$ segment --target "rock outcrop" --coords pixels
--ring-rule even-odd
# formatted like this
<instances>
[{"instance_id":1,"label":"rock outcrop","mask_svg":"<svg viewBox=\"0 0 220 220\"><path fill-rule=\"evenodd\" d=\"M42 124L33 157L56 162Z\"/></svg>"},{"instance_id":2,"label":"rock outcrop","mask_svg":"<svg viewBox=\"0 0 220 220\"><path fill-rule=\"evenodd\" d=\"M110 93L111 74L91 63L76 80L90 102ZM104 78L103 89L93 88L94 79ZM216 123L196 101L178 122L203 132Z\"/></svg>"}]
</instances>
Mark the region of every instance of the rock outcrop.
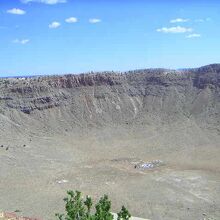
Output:
<instances>
[{"instance_id":1,"label":"rock outcrop","mask_svg":"<svg viewBox=\"0 0 220 220\"><path fill-rule=\"evenodd\" d=\"M220 64L214 64L195 69L178 70L154 69L138 70L121 73L110 72L82 74L78 75L48 76L25 78L19 78L1 79L0 84L0 111L1 115L6 116L16 123L18 115L25 114L30 118L35 118L44 123L47 117L47 126L53 127L54 119L52 123L49 115L54 113L54 117L61 118L66 121L69 127L85 126L89 124L94 127L99 126L106 126L110 124L124 125L132 123L139 124L152 123L153 121L167 123L171 120L172 121L190 118L197 121L200 126L210 127L214 129L219 129L220 119Z\"/></svg>"}]
</instances>

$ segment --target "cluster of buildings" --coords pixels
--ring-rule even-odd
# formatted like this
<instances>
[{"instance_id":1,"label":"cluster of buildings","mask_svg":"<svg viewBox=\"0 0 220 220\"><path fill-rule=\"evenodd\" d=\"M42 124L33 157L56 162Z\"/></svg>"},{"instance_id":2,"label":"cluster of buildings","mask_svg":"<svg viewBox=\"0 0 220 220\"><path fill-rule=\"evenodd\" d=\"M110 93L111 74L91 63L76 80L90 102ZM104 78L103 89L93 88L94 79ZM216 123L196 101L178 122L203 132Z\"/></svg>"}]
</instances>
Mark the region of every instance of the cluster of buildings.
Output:
<instances>
[{"instance_id":1,"label":"cluster of buildings","mask_svg":"<svg viewBox=\"0 0 220 220\"><path fill-rule=\"evenodd\" d=\"M154 160L150 162L140 162L140 163L135 165L135 168L138 169L150 169L158 167L164 165L164 162L160 160Z\"/></svg>"},{"instance_id":2,"label":"cluster of buildings","mask_svg":"<svg viewBox=\"0 0 220 220\"><path fill-rule=\"evenodd\" d=\"M39 220L41 219L34 218L24 217L20 217L16 215L18 214L14 213L6 212L1 212L0 210L0 220Z\"/></svg>"}]
</instances>

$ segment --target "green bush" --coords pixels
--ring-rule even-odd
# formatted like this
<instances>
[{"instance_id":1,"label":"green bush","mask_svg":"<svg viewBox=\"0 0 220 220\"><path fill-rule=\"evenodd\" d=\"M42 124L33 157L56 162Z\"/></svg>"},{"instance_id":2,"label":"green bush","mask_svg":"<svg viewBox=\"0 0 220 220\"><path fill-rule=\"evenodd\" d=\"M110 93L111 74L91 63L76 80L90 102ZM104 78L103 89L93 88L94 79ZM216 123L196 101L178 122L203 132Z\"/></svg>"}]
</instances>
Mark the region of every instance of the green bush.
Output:
<instances>
[{"instance_id":1,"label":"green bush","mask_svg":"<svg viewBox=\"0 0 220 220\"><path fill-rule=\"evenodd\" d=\"M59 220L113 220L113 216L111 212L111 202L106 194L104 196L100 198L99 202L95 205L95 209L94 213L91 213L91 211L93 204L92 198L88 196L87 195L85 200L83 200L81 193L82 192L76 191L67 191L67 196L68 197L64 198L66 214L61 214L57 213L56 216ZM117 215L117 220L128 220L131 216L128 210L123 206L122 207L120 211Z\"/></svg>"}]
</instances>

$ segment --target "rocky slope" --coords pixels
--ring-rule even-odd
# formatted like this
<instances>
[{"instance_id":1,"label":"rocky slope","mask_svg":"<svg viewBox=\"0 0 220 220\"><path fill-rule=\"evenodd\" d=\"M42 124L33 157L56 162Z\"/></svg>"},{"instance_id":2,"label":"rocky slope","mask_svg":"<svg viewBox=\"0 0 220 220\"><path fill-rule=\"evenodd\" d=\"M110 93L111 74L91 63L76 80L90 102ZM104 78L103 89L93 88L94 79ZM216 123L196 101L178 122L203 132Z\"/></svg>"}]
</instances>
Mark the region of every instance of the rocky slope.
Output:
<instances>
[{"instance_id":1,"label":"rocky slope","mask_svg":"<svg viewBox=\"0 0 220 220\"><path fill-rule=\"evenodd\" d=\"M155 69L139 70L122 73L115 73L111 72L74 75L23 78L1 79L0 84L0 117L3 121L5 125L0 129L3 129L11 124L23 124L20 118L35 120L37 126L48 126L52 131L55 124L54 118L61 119L65 122L63 129L70 129L80 127L97 127L108 126L112 124L123 126L133 123L142 125L155 122L168 123L189 118L194 120L202 127L219 130L220 122L220 65L214 64L196 69L192 69L180 71L175 71L163 69Z\"/></svg>"}]
</instances>

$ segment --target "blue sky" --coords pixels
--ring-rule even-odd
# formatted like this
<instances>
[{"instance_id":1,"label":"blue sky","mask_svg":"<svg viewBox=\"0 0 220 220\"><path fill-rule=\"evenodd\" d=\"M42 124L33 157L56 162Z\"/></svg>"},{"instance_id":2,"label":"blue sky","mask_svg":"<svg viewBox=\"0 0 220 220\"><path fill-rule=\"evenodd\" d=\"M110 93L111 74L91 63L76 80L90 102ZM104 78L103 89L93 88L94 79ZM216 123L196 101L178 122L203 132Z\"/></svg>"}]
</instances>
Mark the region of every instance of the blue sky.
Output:
<instances>
[{"instance_id":1,"label":"blue sky","mask_svg":"<svg viewBox=\"0 0 220 220\"><path fill-rule=\"evenodd\" d=\"M58 74L108 70L117 70L121 71L134 69L155 67L176 68L196 67L207 64L220 62L220 0L187 0L183 1L171 0L73 0L0 0L0 76L46 74Z\"/></svg>"}]
</instances>

